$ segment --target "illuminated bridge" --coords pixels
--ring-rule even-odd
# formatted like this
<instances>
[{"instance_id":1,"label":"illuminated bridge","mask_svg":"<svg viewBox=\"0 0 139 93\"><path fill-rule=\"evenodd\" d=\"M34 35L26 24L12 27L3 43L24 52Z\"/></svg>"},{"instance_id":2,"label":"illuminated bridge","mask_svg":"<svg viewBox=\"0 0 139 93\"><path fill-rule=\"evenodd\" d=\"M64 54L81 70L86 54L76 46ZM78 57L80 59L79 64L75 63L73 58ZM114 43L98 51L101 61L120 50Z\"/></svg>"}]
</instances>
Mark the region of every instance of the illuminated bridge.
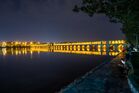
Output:
<instances>
[{"instance_id":1,"label":"illuminated bridge","mask_svg":"<svg viewBox=\"0 0 139 93\"><path fill-rule=\"evenodd\" d=\"M91 54L100 55L104 55L108 54L113 51L116 54L112 54L115 55L122 51L125 45L125 41L123 40L114 40L112 41L102 41L86 42L66 42L54 43L40 44L42 43L38 44L33 44L32 43L31 48L34 52L36 49L36 51L40 50L41 51L58 52L70 53L83 54Z\"/></svg>"},{"instance_id":2,"label":"illuminated bridge","mask_svg":"<svg viewBox=\"0 0 139 93\"><path fill-rule=\"evenodd\" d=\"M2 54L5 55L8 53L10 53L18 55L19 54L24 54L28 53L28 52L32 54L34 52L39 52L37 53L44 52L54 52L71 53L79 54L96 55L107 55L114 56L118 54L118 53L122 51L125 46L125 41L123 40L115 40L111 41L102 41L86 42L66 42L52 43L48 43L32 42L21 42L17 41L13 42L2 42L1 41L0 46L2 49ZM14 52L15 49L15 53ZM9 49L6 49L7 48ZM23 49L20 49L21 48Z\"/></svg>"}]
</instances>

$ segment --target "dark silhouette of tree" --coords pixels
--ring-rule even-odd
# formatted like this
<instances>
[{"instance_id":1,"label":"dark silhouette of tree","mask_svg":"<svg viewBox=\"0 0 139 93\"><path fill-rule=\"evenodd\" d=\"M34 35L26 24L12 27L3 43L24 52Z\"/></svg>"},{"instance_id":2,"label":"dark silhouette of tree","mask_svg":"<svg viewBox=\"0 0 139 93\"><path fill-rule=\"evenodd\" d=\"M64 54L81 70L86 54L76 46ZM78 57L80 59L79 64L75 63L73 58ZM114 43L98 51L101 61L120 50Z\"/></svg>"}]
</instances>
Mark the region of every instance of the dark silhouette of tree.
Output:
<instances>
[{"instance_id":1,"label":"dark silhouette of tree","mask_svg":"<svg viewBox=\"0 0 139 93\"><path fill-rule=\"evenodd\" d=\"M93 16L95 12L96 13L102 13L108 16L110 20L110 22L121 23L123 24L122 31L125 35L126 36L128 41L132 43L134 43L135 39L134 34L139 35L139 0L82 0L82 1L81 5L75 5L74 9L72 10L76 12L82 11L88 14L89 16Z\"/></svg>"}]
</instances>

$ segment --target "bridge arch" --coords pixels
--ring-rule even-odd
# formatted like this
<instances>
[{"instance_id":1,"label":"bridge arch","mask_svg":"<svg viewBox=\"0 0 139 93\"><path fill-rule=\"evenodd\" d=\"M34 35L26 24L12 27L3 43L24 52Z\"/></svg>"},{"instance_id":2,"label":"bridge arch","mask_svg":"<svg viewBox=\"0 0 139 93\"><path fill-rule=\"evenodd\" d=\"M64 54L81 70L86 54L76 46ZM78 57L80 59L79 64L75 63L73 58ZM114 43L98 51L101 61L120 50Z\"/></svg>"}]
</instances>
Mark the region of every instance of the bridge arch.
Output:
<instances>
[{"instance_id":1,"label":"bridge arch","mask_svg":"<svg viewBox=\"0 0 139 93\"><path fill-rule=\"evenodd\" d=\"M115 50L115 46L114 45L110 45L109 50L110 48L110 52L111 51Z\"/></svg>"},{"instance_id":2,"label":"bridge arch","mask_svg":"<svg viewBox=\"0 0 139 93\"><path fill-rule=\"evenodd\" d=\"M118 46L118 51L121 52L123 51L124 47L125 46L121 44L119 45Z\"/></svg>"}]
</instances>

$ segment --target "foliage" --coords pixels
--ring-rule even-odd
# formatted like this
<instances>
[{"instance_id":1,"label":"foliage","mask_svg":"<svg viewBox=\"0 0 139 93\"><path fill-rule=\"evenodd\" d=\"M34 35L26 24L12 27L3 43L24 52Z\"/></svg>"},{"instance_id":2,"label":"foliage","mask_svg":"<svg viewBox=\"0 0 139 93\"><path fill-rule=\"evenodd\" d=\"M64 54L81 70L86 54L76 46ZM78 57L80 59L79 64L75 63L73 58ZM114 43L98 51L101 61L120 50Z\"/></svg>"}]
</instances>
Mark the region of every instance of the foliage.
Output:
<instances>
[{"instance_id":1,"label":"foliage","mask_svg":"<svg viewBox=\"0 0 139 93\"><path fill-rule=\"evenodd\" d=\"M115 22L115 23L119 22L123 24L122 31L126 36L128 41L133 43L135 40L135 39L134 35L137 34L139 35L139 0L82 0L82 1L81 5L75 5L74 9L72 10L76 12L82 11L88 14L89 16L93 16L95 12L96 13L102 13L108 16L110 20L110 22Z\"/></svg>"}]
</instances>

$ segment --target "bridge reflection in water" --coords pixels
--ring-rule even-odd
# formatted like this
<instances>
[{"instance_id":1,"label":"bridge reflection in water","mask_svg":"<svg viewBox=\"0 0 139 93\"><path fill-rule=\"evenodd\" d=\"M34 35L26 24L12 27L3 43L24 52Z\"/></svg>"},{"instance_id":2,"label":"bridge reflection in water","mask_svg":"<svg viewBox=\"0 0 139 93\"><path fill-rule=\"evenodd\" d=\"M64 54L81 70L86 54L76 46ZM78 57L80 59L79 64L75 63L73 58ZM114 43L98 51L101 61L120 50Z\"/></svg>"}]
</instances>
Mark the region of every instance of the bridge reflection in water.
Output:
<instances>
[{"instance_id":1,"label":"bridge reflection in water","mask_svg":"<svg viewBox=\"0 0 139 93\"><path fill-rule=\"evenodd\" d=\"M66 49L62 49L64 48L59 49L45 48L45 47L43 48L39 47L23 48L14 48L16 49L12 48L3 48L0 50L0 54L2 54L4 56L9 54L10 55L23 55L37 53L39 54L41 52L47 52L45 53L49 52L52 52L65 53L82 54L89 55L104 55L115 56L123 50L123 46L121 47L116 48L118 49L114 49L112 48L108 49L105 47L101 49L100 47L96 48L92 48L91 50L91 48L87 46L86 49L83 45L82 48L82 50L79 46L75 47L75 45L73 49L68 49L70 50Z\"/></svg>"},{"instance_id":2,"label":"bridge reflection in water","mask_svg":"<svg viewBox=\"0 0 139 93\"><path fill-rule=\"evenodd\" d=\"M39 52L37 53L44 52L51 52L68 53L80 54L93 55L104 55L115 56L124 49L125 43L125 41L123 40L116 40L114 41L104 41L88 42L73 42L67 43L69 42L63 43L53 43L37 44L31 44L30 47L24 48L1 48L0 54L5 55L10 54L14 55L27 54L33 54L35 52Z\"/></svg>"},{"instance_id":3,"label":"bridge reflection in water","mask_svg":"<svg viewBox=\"0 0 139 93\"><path fill-rule=\"evenodd\" d=\"M39 52L37 53L42 52L51 52L66 53L78 54L93 55L104 55L115 56L120 53L123 49L123 47L121 48L115 49L117 50L102 48L104 49L96 48L91 50L90 48L86 50L85 51L85 47L81 47L84 49L80 50L80 48L77 48L76 51L74 47L72 51L72 49L68 50L67 48L67 50L63 49L57 49L59 50L55 49L51 49L51 50L48 48L31 48L31 51L34 52Z\"/></svg>"},{"instance_id":4,"label":"bridge reflection in water","mask_svg":"<svg viewBox=\"0 0 139 93\"><path fill-rule=\"evenodd\" d=\"M106 55L115 56L124 49L125 43L125 41L123 40L116 40L112 41L103 41L87 42L71 42L55 43L47 44L31 45L31 50L34 51L44 51L53 52L68 53L80 54L95 55Z\"/></svg>"}]
</instances>

